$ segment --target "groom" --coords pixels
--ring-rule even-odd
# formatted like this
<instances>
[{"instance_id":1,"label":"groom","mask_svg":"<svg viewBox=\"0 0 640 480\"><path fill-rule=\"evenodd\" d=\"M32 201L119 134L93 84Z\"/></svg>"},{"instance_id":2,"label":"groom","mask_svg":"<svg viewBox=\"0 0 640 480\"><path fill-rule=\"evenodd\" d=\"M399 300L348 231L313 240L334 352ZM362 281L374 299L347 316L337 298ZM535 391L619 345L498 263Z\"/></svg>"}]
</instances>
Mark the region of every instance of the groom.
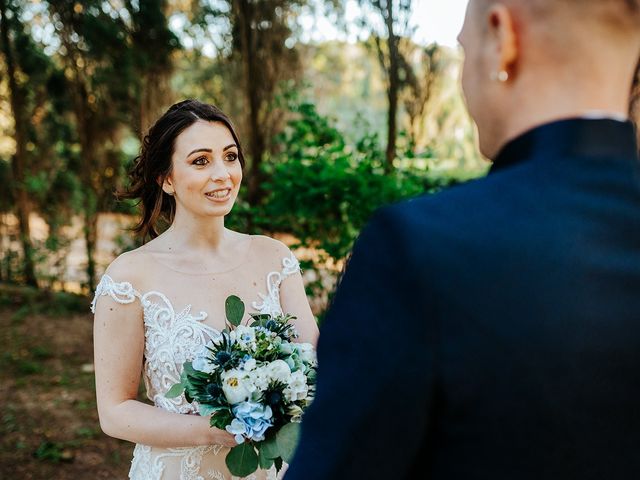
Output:
<instances>
[{"instance_id":1,"label":"groom","mask_svg":"<svg viewBox=\"0 0 640 480\"><path fill-rule=\"evenodd\" d=\"M640 168L633 127L627 119L632 74L640 56L640 0L471 0L460 39L465 55L463 86L468 108L478 126L481 151L494 162L488 177L433 196L423 197L379 211L360 236L320 335L317 397L303 423L301 442L286 480L394 479L628 479L640 476Z\"/></svg>"}]
</instances>

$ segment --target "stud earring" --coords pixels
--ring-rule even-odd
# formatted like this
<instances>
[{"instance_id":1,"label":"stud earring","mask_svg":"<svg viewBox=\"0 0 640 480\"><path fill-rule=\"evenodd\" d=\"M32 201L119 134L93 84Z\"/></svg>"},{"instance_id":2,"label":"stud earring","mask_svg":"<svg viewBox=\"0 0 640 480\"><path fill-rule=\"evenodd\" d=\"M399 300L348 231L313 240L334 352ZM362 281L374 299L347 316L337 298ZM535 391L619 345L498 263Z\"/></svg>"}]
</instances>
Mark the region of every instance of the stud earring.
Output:
<instances>
[{"instance_id":1,"label":"stud earring","mask_svg":"<svg viewBox=\"0 0 640 480\"><path fill-rule=\"evenodd\" d=\"M491 76L490 77L492 81L498 81L502 83L506 83L509 79L509 75L507 71L506 70L502 70L498 72L492 72Z\"/></svg>"}]
</instances>

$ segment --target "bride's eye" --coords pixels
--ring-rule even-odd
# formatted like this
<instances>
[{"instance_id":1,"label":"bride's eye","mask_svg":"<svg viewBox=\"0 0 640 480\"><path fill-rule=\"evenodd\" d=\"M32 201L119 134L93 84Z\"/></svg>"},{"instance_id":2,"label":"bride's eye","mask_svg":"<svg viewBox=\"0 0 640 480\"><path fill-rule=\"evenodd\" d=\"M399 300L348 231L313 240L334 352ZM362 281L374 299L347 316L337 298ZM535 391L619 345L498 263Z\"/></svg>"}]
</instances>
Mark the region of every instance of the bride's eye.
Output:
<instances>
[{"instance_id":1,"label":"bride's eye","mask_svg":"<svg viewBox=\"0 0 640 480\"><path fill-rule=\"evenodd\" d=\"M234 152L231 152L225 157L227 161L232 162L238 159L238 154Z\"/></svg>"},{"instance_id":2,"label":"bride's eye","mask_svg":"<svg viewBox=\"0 0 640 480\"><path fill-rule=\"evenodd\" d=\"M191 163L194 165L202 166L207 164L208 163L208 159L204 156L201 156L197 158Z\"/></svg>"}]
</instances>

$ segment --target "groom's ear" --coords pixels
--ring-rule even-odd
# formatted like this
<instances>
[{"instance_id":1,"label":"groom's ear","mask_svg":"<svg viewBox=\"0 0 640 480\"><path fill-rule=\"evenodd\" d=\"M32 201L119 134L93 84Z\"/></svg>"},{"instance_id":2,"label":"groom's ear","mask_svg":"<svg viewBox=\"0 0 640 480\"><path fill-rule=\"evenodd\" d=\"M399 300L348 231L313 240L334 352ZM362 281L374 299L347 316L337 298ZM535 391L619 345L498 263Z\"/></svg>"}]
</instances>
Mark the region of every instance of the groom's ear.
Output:
<instances>
[{"instance_id":1,"label":"groom's ear","mask_svg":"<svg viewBox=\"0 0 640 480\"><path fill-rule=\"evenodd\" d=\"M515 73L517 63L519 56L517 24L510 9L505 4L497 3L488 7L485 14L487 34L487 44L489 59L494 72L507 72L510 77Z\"/></svg>"}]
</instances>

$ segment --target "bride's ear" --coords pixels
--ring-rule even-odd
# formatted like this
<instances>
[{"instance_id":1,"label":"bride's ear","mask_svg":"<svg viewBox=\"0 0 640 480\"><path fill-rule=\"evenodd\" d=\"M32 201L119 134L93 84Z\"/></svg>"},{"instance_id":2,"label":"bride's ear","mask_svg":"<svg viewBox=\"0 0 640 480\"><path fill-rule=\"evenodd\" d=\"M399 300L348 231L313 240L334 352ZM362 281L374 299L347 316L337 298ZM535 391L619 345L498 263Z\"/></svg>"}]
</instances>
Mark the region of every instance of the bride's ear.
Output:
<instances>
[{"instance_id":1,"label":"bride's ear","mask_svg":"<svg viewBox=\"0 0 640 480\"><path fill-rule=\"evenodd\" d=\"M166 176L164 179L160 178L159 177L157 181L160 186L165 193L171 196L175 194L175 189L172 183L170 176Z\"/></svg>"}]
</instances>

